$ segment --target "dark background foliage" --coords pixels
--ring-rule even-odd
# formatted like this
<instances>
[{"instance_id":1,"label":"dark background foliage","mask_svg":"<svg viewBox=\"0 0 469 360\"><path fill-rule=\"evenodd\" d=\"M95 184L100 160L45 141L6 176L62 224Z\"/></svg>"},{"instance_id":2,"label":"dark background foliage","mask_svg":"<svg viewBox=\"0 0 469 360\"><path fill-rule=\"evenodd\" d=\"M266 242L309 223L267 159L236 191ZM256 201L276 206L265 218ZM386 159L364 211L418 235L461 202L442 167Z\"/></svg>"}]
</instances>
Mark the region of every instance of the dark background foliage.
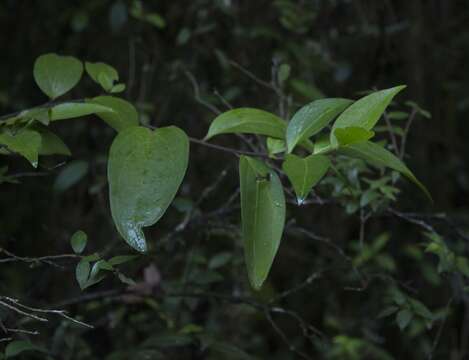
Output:
<instances>
[{"instance_id":1,"label":"dark background foliage","mask_svg":"<svg viewBox=\"0 0 469 360\"><path fill-rule=\"evenodd\" d=\"M153 126L178 125L191 136L202 139L218 108L249 106L279 112L277 94L266 85L279 64L290 64L292 73L283 91L292 98L287 116L301 105L323 96L356 98L359 91L408 84L398 101L413 100L432 114L431 120L423 117L415 121L409 134L406 162L428 187L435 201L432 205L407 182L399 182L402 192L391 206L397 213L386 211L375 214L364 224L358 212L348 213L334 201L300 207L288 206L289 224L271 274L263 291L252 295L247 284L239 235L239 214L237 160L231 154L192 144L189 169L175 206L171 207L161 222L146 231L152 245L150 252L121 269L142 287L140 296L123 296L127 286L111 277L82 293L74 280L74 260L60 261L60 267L37 261L0 263L0 293L43 308L63 308L96 327L90 330L53 317L46 325L24 319L3 309L0 318L23 328L36 328L42 333L29 338L58 359L96 359L143 358L193 359L244 358L240 349L260 359L330 358L337 359L469 359L469 303L462 274L437 274L438 258L423 251L426 239L421 230L436 230L450 248L462 256L467 255L468 191L467 117L469 109L468 63L469 11L467 1L270 0L248 0L142 1L144 14L153 14L150 22L132 15L133 2L104 0L78 1L27 1L5 0L0 3L0 113L8 113L47 102L33 81L32 68L36 56L53 51L91 61L102 61L115 66L127 87L123 96L137 106L142 123ZM81 121L58 122L52 126L74 152L71 160L54 157L41 160L40 176L20 176L21 183L0 185L0 247L18 256L34 257L70 253L69 236L79 228L87 232L90 239L87 251L109 256L131 253L112 225L107 198L106 167L107 151L116 133L91 116ZM396 284L404 293L423 302L436 316L431 330L418 323L401 332L393 317L377 318L387 306L387 294ZM90 169L78 183L60 194L52 189L62 161L86 161ZM362 228L365 244L372 245L381 235L390 239L380 252L388 261L375 254L362 270L365 277L357 276L350 264L361 254L357 247ZM0 166L8 165L10 174L24 174L32 171L26 161L2 156ZM99 94L89 79L71 92L75 99ZM245 146L236 137L222 136L215 143L235 148ZM281 295L280 301L270 304L267 300Z\"/></svg>"}]
</instances>

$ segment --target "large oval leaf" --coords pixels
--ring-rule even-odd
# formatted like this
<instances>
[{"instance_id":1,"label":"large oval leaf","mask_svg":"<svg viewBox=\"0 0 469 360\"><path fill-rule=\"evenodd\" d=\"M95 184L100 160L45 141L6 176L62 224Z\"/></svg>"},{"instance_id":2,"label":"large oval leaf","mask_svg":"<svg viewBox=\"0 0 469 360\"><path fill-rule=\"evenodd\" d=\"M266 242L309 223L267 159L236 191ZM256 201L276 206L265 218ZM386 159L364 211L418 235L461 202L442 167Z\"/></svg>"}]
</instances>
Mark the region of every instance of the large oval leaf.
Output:
<instances>
[{"instance_id":1,"label":"large oval leaf","mask_svg":"<svg viewBox=\"0 0 469 360\"><path fill-rule=\"evenodd\" d=\"M125 100L117 97L109 96L101 96L93 98L90 102L104 106L113 110L113 112L98 112L97 115L110 126L116 130L119 131L129 127L138 125L139 122L138 117L138 112L132 104Z\"/></svg>"},{"instance_id":2,"label":"large oval leaf","mask_svg":"<svg viewBox=\"0 0 469 360\"><path fill-rule=\"evenodd\" d=\"M279 246L285 222L285 201L282 185L276 173L259 160L241 155L239 164L240 180L241 204L242 230L246 265L250 282L254 289L260 289L268 274Z\"/></svg>"},{"instance_id":3,"label":"large oval leaf","mask_svg":"<svg viewBox=\"0 0 469 360\"><path fill-rule=\"evenodd\" d=\"M330 166L330 161L328 157L323 155L311 155L305 158L302 158L292 154L288 155L283 163L282 167L289 179L297 196L298 205L301 205L311 190L321 179L327 172Z\"/></svg>"},{"instance_id":4,"label":"large oval leaf","mask_svg":"<svg viewBox=\"0 0 469 360\"><path fill-rule=\"evenodd\" d=\"M388 167L401 173L406 177L417 185L425 194L430 200L432 199L430 194L424 185L418 180L407 166L398 158L389 151L379 145L369 141L361 142L352 144L339 148L339 152L348 156L362 159L374 165L382 167Z\"/></svg>"},{"instance_id":5,"label":"large oval leaf","mask_svg":"<svg viewBox=\"0 0 469 360\"><path fill-rule=\"evenodd\" d=\"M33 71L34 79L39 87L49 98L54 99L64 94L70 90L80 81L83 71L83 66L81 61L73 57L67 56L62 56L53 53L40 56L35 62Z\"/></svg>"},{"instance_id":6,"label":"large oval leaf","mask_svg":"<svg viewBox=\"0 0 469 360\"><path fill-rule=\"evenodd\" d=\"M41 135L36 131L28 129L24 129L15 134L7 132L0 133L0 145L4 145L11 151L19 154L26 158L32 165L33 167L37 167L38 163L38 158L39 152L41 148Z\"/></svg>"},{"instance_id":7,"label":"large oval leaf","mask_svg":"<svg viewBox=\"0 0 469 360\"><path fill-rule=\"evenodd\" d=\"M290 121L287 128L286 132L287 152L291 153L296 145L300 142L316 134L329 124L332 120L349 106L352 102L351 100L339 98L331 98L329 99L322 99L311 102L298 110L294 115Z\"/></svg>"},{"instance_id":8,"label":"large oval leaf","mask_svg":"<svg viewBox=\"0 0 469 360\"><path fill-rule=\"evenodd\" d=\"M360 127L370 131L373 128L383 113L394 97L407 86L402 85L372 93L358 100L351 105L338 117L333 126L331 134L331 143L333 146L337 146L337 140L335 137L334 130L338 128L351 127Z\"/></svg>"},{"instance_id":9,"label":"large oval leaf","mask_svg":"<svg viewBox=\"0 0 469 360\"><path fill-rule=\"evenodd\" d=\"M147 250L147 244L142 228L155 224L165 212L173 199L183 179L188 164L189 146L188 138L184 132L178 128L172 126L152 131L146 128L136 126L124 130L119 133L111 146L108 165L108 176L112 217L120 234L134 249L142 252Z\"/></svg>"}]
</instances>

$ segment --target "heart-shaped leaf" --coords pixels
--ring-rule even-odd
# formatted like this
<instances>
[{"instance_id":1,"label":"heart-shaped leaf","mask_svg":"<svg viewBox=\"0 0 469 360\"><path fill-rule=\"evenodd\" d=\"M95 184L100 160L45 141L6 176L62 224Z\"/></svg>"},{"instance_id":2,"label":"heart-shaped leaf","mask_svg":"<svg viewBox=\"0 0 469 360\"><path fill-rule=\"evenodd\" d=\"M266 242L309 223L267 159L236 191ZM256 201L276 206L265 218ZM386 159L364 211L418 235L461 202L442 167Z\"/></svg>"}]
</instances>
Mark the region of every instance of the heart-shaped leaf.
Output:
<instances>
[{"instance_id":1,"label":"heart-shaped leaf","mask_svg":"<svg viewBox=\"0 0 469 360\"><path fill-rule=\"evenodd\" d=\"M372 93L358 100L351 105L338 117L333 126L331 134L331 143L334 147L337 146L337 140L334 133L336 128L353 127L360 127L370 131L373 128L383 113L394 97L407 86L402 85Z\"/></svg>"},{"instance_id":2,"label":"heart-shaped leaf","mask_svg":"<svg viewBox=\"0 0 469 360\"><path fill-rule=\"evenodd\" d=\"M248 273L250 282L254 289L260 289L268 275L280 243L285 221L285 201L282 185L276 173L259 160L241 155L239 164L240 182L242 228L245 258Z\"/></svg>"},{"instance_id":3,"label":"heart-shaped leaf","mask_svg":"<svg viewBox=\"0 0 469 360\"><path fill-rule=\"evenodd\" d=\"M290 154L283 163L282 167L293 186L297 197L298 204L301 205L311 190L321 179L327 172L330 166L330 161L328 157L323 155L311 155L305 158L303 158Z\"/></svg>"},{"instance_id":4,"label":"heart-shaped leaf","mask_svg":"<svg viewBox=\"0 0 469 360\"><path fill-rule=\"evenodd\" d=\"M83 63L74 57L66 56L62 56L52 53L39 56L35 62L33 71L34 79L39 87L49 98L54 99L64 94L70 90L80 81L83 71Z\"/></svg>"},{"instance_id":5,"label":"heart-shaped leaf","mask_svg":"<svg viewBox=\"0 0 469 360\"><path fill-rule=\"evenodd\" d=\"M172 126L152 131L146 128L136 126L125 129L118 134L111 147L109 156L108 171L111 210L113 219L119 232L129 245L135 249L142 252L147 250L147 244L142 228L155 224L163 215L173 199L183 179L188 164L189 144L188 138L184 132L178 128Z\"/></svg>"},{"instance_id":6,"label":"heart-shaped leaf","mask_svg":"<svg viewBox=\"0 0 469 360\"><path fill-rule=\"evenodd\" d=\"M297 111L289 122L286 132L287 152L291 153L296 145L300 142L316 134L331 122L334 118L348 107L352 102L351 100L339 98L333 98L329 99L322 99L314 101L304 106Z\"/></svg>"}]
</instances>

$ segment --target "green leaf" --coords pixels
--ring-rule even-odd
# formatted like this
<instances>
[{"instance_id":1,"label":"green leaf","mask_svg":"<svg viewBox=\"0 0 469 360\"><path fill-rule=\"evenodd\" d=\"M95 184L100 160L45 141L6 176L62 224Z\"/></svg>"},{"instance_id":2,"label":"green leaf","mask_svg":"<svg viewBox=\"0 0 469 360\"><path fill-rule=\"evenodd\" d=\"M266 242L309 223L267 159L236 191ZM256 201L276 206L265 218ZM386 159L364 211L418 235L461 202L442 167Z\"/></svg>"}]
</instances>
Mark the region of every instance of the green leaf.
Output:
<instances>
[{"instance_id":1,"label":"green leaf","mask_svg":"<svg viewBox=\"0 0 469 360\"><path fill-rule=\"evenodd\" d=\"M126 89L126 85L122 83L117 83L119 84L114 85L110 91L112 93L118 93L122 92Z\"/></svg>"},{"instance_id":2,"label":"green leaf","mask_svg":"<svg viewBox=\"0 0 469 360\"><path fill-rule=\"evenodd\" d=\"M280 243L285 221L285 201L282 185L276 173L259 160L241 155L239 164L240 180L241 204L242 231L246 264L251 284L255 290L259 290L267 277Z\"/></svg>"},{"instance_id":3,"label":"green leaf","mask_svg":"<svg viewBox=\"0 0 469 360\"><path fill-rule=\"evenodd\" d=\"M86 71L91 78L97 83L101 85L103 89L107 92L109 92L113 89L114 83L118 81L119 77L118 73L115 68L107 64L101 62L93 63L89 62L85 62L85 67Z\"/></svg>"},{"instance_id":4,"label":"green leaf","mask_svg":"<svg viewBox=\"0 0 469 360\"><path fill-rule=\"evenodd\" d=\"M73 234L70 241L73 251L77 254L81 254L85 248L88 240L87 234L81 230L79 230Z\"/></svg>"},{"instance_id":5,"label":"green leaf","mask_svg":"<svg viewBox=\"0 0 469 360\"><path fill-rule=\"evenodd\" d=\"M331 144L336 147L337 143L337 140L334 133L337 128L352 127L360 127L370 131L375 125L383 113L394 97L407 86L401 85L388 89L374 92L358 100L351 105L338 117L333 126L331 134Z\"/></svg>"},{"instance_id":6,"label":"green leaf","mask_svg":"<svg viewBox=\"0 0 469 360\"><path fill-rule=\"evenodd\" d=\"M286 122L279 117L269 112L263 110L252 108L237 108L223 113L215 118L211 124L208 133L205 138L205 141L219 134L234 133L246 133L264 135L280 139L284 138L286 126Z\"/></svg>"},{"instance_id":7,"label":"green leaf","mask_svg":"<svg viewBox=\"0 0 469 360\"><path fill-rule=\"evenodd\" d=\"M83 259L77 264L75 272L75 276L77 281L79 285L82 290L85 288L89 278L90 272L90 263L87 261Z\"/></svg>"},{"instance_id":8,"label":"green leaf","mask_svg":"<svg viewBox=\"0 0 469 360\"><path fill-rule=\"evenodd\" d=\"M274 155L280 153L285 152L286 148L286 145L284 140L268 137L266 141L266 142L268 153L270 157L274 157Z\"/></svg>"},{"instance_id":9,"label":"green leaf","mask_svg":"<svg viewBox=\"0 0 469 360\"><path fill-rule=\"evenodd\" d=\"M379 167L388 167L401 173L418 186L430 200L432 200L431 195L423 184L417 179L406 165L399 159L389 151L379 145L366 140L365 142L357 143L344 146L339 148L339 152L350 157L359 158Z\"/></svg>"},{"instance_id":10,"label":"green leaf","mask_svg":"<svg viewBox=\"0 0 469 360\"><path fill-rule=\"evenodd\" d=\"M41 142L41 146L39 150L39 155L63 155L70 156L71 152L65 143L58 136L47 129L43 127L35 127L35 129L40 135L42 140Z\"/></svg>"},{"instance_id":11,"label":"green leaf","mask_svg":"<svg viewBox=\"0 0 469 360\"><path fill-rule=\"evenodd\" d=\"M26 158L32 165L34 167L38 167L38 158L39 152L41 148L41 135L36 131L28 129L23 129L14 134L7 132L0 133L0 145L4 145L11 151L19 154Z\"/></svg>"},{"instance_id":12,"label":"green leaf","mask_svg":"<svg viewBox=\"0 0 469 360\"><path fill-rule=\"evenodd\" d=\"M224 342L216 342L210 345L210 352L217 355L217 358L221 359L221 358L229 360L255 360L255 358L234 345Z\"/></svg>"},{"instance_id":13,"label":"green leaf","mask_svg":"<svg viewBox=\"0 0 469 360\"><path fill-rule=\"evenodd\" d=\"M287 150L290 154L297 144L303 140L305 140L321 131L326 126L339 114L347 108L352 102L351 100L338 98L333 98L329 99L322 99L314 101L304 106L296 112L290 121L287 128L286 133Z\"/></svg>"},{"instance_id":14,"label":"green leaf","mask_svg":"<svg viewBox=\"0 0 469 360\"><path fill-rule=\"evenodd\" d=\"M6 347L5 350L5 358L9 358L14 357L23 353L23 352L30 351L39 351L44 352L44 350L33 344L28 340L18 340L10 342Z\"/></svg>"},{"instance_id":15,"label":"green leaf","mask_svg":"<svg viewBox=\"0 0 469 360\"><path fill-rule=\"evenodd\" d=\"M297 197L298 204L301 205L311 190L321 179L327 172L330 166L330 162L329 158L323 155L311 155L305 158L302 158L292 154L286 156L286 158L282 166L283 169L293 186Z\"/></svg>"},{"instance_id":16,"label":"green leaf","mask_svg":"<svg viewBox=\"0 0 469 360\"><path fill-rule=\"evenodd\" d=\"M121 236L135 249L139 251L146 251L147 245L142 228L155 224L163 215L173 199L183 179L188 164L189 142L185 133L177 127L170 126L153 131L142 127L131 127L120 132L115 139L110 150L108 169L108 176L112 217Z\"/></svg>"},{"instance_id":17,"label":"green leaf","mask_svg":"<svg viewBox=\"0 0 469 360\"><path fill-rule=\"evenodd\" d=\"M396 321L401 331L405 329L409 324L411 321L413 317L413 313L409 310L407 309L403 309L398 312L396 316Z\"/></svg>"},{"instance_id":18,"label":"green leaf","mask_svg":"<svg viewBox=\"0 0 469 360\"><path fill-rule=\"evenodd\" d=\"M107 262L113 266L119 265L121 264L135 260L135 259L139 257L135 255L121 255L113 257Z\"/></svg>"},{"instance_id":19,"label":"green leaf","mask_svg":"<svg viewBox=\"0 0 469 360\"><path fill-rule=\"evenodd\" d=\"M376 134L372 131L370 131L360 127L347 127L343 128L339 128L335 129L334 134L338 142L338 146L343 146L361 142L366 141L373 137Z\"/></svg>"},{"instance_id":20,"label":"green leaf","mask_svg":"<svg viewBox=\"0 0 469 360\"><path fill-rule=\"evenodd\" d=\"M55 180L53 187L53 191L60 193L64 192L77 183L87 174L89 166L86 161L73 161L66 165L60 172Z\"/></svg>"},{"instance_id":21,"label":"green leaf","mask_svg":"<svg viewBox=\"0 0 469 360\"><path fill-rule=\"evenodd\" d=\"M35 62L33 72L35 81L39 87L49 98L54 99L64 94L70 90L80 81L83 71L83 66L81 61L73 57L67 56L62 56L53 53L39 56Z\"/></svg>"},{"instance_id":22,"label":"green leaf","mask_svg":"<svg viewBox=\"0 0 469 360\"><path fill-rule=\"evenodd\" d=\"M111 108L103 105L91 103L79 102L69 102L67 103L63 103L55 106L50 109L50 117L51 121L55 121L60 120L80 117L93 114L104 113L112 113L115 111Z\"/></svg>"},{"instance_id":23,"label":"green leaf","mask_svg":"<svg viewBox=\"0 0 469 360\"><path fill-rule=\"evenodd\" d=\"M120 131L129 127L138 125L139 122L138 117L138 113L134 106L129 102L123 99L117 97L109 96L101 96L93 98L89 102L96 104L101 105L113 110L112 112L98 112L97 115L99 117L115 130Z\"/></svg>"}]
</instances>

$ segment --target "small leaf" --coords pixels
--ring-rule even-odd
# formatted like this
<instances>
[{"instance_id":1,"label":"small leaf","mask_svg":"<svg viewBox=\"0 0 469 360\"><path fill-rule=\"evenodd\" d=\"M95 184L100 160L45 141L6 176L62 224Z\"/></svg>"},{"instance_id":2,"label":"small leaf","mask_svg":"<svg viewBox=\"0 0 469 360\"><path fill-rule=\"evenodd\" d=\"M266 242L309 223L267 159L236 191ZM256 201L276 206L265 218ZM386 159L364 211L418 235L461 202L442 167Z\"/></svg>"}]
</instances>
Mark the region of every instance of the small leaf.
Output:
<instances>
[{"instance_id":1,"label":"small leaf","mask_svg":"<svg viewBox=\"0 0 469 360\"><path fill-rule=\"evenodd\" d=\"M411 321L413 317L413 313L409 310L407 309L403 309L398 312L396 316L396 321L401 331L405 329L409 324Z\"/></svg>"},{"instance_id":2,"label":"small leaf","mask_svg":"<svg viewBox=\"0 0 469 360\"><path fill-rule=\"evenodd\" d=\"M98 112L97 115L99 117L115 130L120 131L129 127L138 125L139 122L137 110L135 108L131 103L123 99L117 97L109 96L99 96L101 97L96 97L90 100L90 102L100 105L113 110L112 112Z\"/></svg>"},{"instance_id":3,"label":"small leaf","mask_svg":"<svg viewBox=\"0 0 469 360\"><path fill-rule=\"evenodd\" d=\"M83 66L80 60L73 57L59 55L51 53L38 57L35 62L33 71L35 80L40 89L51 99L55 99L71 90L80 80L83 72Z\"/></svg>"},{"instance_id":4,"label":"small leaf","mask_svg":"<svg viewBox=\"0 0 469 360\"><path fill-rule=\"evenodd\" d=\"M360 127L346 127L344 128L339 128L335 129L334 134L338 142L338 146L343 146L352 144L360 142L366 141L373 137L375 133Z\"/></svg>"},{"instance_id":5,"label":"small leaf","mask_svg":"<svg viewBox=\"0 0 469 360\"><path fill-rule=\"evenodd\" d=\"M379 313L378 318L381 318L389 316L393 314L399 310L400 309L396 306L390 306L386 308Z\"/></svg>"},{"instance_id":6,"label":"small leaf","mask_svg":"<svg viewBox=\"0 0 469 360\"><path fill-rule=\"evenodd\" d=\"M73 251L77 254L81 254L85 248L87 243L88 238L86 233L81 230L79 230L72 235L71 240L70 240Z\"/></svg>"},{"instance_id":7,"label":"small leaf","mask_svg":"<svg viewBox=\"0 0 469 360\"><path fill-rule=\"evenodd\" d=\"M119 93L125 91L126 87L126 85L122 83L120 83L115 85L114 85L110 91L110 92L114 94L115 93Z\"/></svg>"},{"instance_id":8,"label":"small leaf","mask_svg":"<svg viewBox=\"0 0 469 360\"><path fill-rule=\"evenodd\" d=\"M389 167L401 173L418 186L430 200L432 199L430 194L426 188L413 174L410 170L403 162L390 152L381 146L369 141L352 144L339 148L339 152L351 157L362 159L376 166L383 167Z\"/></svg>"},{"instance_id":9,"label":"small leaf","mask_svg":"<svg viewBox=\"0 0 469 360\"><path fill-rule=\"evenodd\" d=\"M68 103L63 103L55 106L50 109L50 117L51 121L55 121L60 120L80 117L93 114L104 113L112 113L114 112L112 108L103 105L90 103L78 102L70 102Z\"/></svg>"},{"instance_id":10,"label":"small leaf","mask_svg":"<svg viewBox=\"0 0 469 360\"><path fill-rule=\"evenodd\" d=\"M163 215L173 199L183 179L188 164L189 142L185 133L177 127L158 128L154 131L141 127L136 126L125 129L118 134L113 143L110 150L108 166L108 175L111 210L112 216L118 231L131 247L139 251L146 251L147 245L142 228L155 224Z\"/></svg>"},{"instance_id":11,"label":"small leaf","mask_svg":"<svg viewBox=\"0 0 469 360\"><path fill-rule=\"evenodd\" d=\"M268 137L266 141L266 142L268 153L270 157L274 157L274 155L280 153L285 152L286 149L286 145L284 140L276 139L274 138Z\"/></svg>"},{"instance_id":12,"label":"small leaf","mask_svg":"<svg viewBox=\"0 0 469 360\"><path fill-rule=\"evenodd\" d=\"M284 83L289 77L291 72L291 68L290 65L286 64L281 64L278 71L278 79L280 83Z\"/></svg>"},{"instance_id":13,"label":"small leaf","mask_svg":"<svg viewBox=\"0 0 469 360\"><path fill-rule=\"evenodd\" d=\"M322 99L314 101L304 106L295 113L288 125L286 132L286 138L288 153L291 153L297 144L302 141L305 140L321 131L326 126L338 115L348 107L352 102L351 100L338 98L333 98L329 99Z\"/></svg>"},{"instance_id":14,"label":"small leaf","mask_svg":"<svg viewBox=\"0 0 469 360\"><path fill-rule=\"evenodd\" d=\"M55 180L53 187L54 191L60 193L64 192L77 183L87 174L89 166L86 161L73 161L66 165L60 172Z\"/></svg>"},{"instance_id":15,"label":"small leaf","mask_svg":"<svg viewBox=\"0 0 469 360\"><path fill-rule=\"evenodd\" d=\"M75 272L75 276L77 281L79 285L82 290L86 288L86 285L88 281L90 273L90 263L87 261L83 259L77 264Z\"/></svg>"},{"instance_id":16,"label":"small leaf","mask_svg":"<svg viewBox=\"0 0 469 360\"><path fill-rule=\"evenodd\" d=\"M0 133L0 145L4 145L11 151L19 154L26 158L32 165L34 167L38 167L38 158L39 152L41 148L41 135L36 131L28 129L23 129L14 135L7 132Z\"/></svg>"},{"instance_id":17,"label":"small leaf","mask_svg":"<svg viewBox=\"0 0 469 360\"><path fill-rule=\"evenodd\" d=\"M336 147L337 141L334 135L334 129L348 127L360 127L370 131L375 125L383 113L394 97L407 86L401 85L388 89L374 92L358 100L351 105L338 117L333 126L331 134L331 144Z\"/></svg>"},{"instance_id":18,"label":"small leaf","mask_svg":"<svg viewBox=\"0 0 469 360\"><path fill-rule=\"evenodd\" d=\"M258 160L241 155L239 164L240 180L241 205L242 230L246 263L250 282L254 289L259 290L267 277L278 249L282 235L285 221L285 201L282 185L276 173L270 169L263 163Z\"/></svg>"},{"instance_id":19,"label":"small leaf","mask_svg":"<svg viewBox=\"0 0 469 360\"><path fill-rule=\"evenodd\" d=\"M85 67L86 71L91 78L97 83L101 85L106 92L110 92L114 86L114 82L116 82L120 79L118 73L115 68L107 64L101 62L93 63L89 62L85 62Z\"/></svg>"},{"instance_id":20,"label":"small leaf","mask_svg":"<svg viewBox=\"0 0 469 360\"><path fill-rule=\"evenodd\" d=\"M283 163L282 167L292 184L298 199L298 204L301 205L311 190L321 179L327 172L330 166L330 162L329 158L323 155L311 155L305 158L303 158L290 154Z\"/></svg>"},{"instance_id":21,"label":"small leaf","mask_svg":"<svg viewBox=\"0 0 469 360\"><path fill-rule=\"evenodd\" d=\"M217 269L224 266L231 261L231 260L233 256L230 252L221 252L211 258L208 264L208 268L212 270Z\"/></svg>"}]
</instances>

